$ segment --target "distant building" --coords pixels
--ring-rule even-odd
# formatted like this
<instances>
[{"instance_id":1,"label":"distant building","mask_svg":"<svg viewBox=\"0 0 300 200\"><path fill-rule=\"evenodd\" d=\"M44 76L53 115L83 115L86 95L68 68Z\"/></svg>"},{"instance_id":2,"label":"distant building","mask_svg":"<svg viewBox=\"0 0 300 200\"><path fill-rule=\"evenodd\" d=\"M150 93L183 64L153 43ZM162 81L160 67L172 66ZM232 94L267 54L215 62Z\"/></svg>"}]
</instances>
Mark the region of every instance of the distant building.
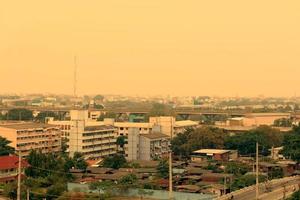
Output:
<instances>
[{"instance_id":1,"label":"distant building","mask_svg":"<svg viewBox=\"0 0 300 200\"><path fill-rule=\"evenodd\" d=\"M16 181L18 176L18 164L19 160L18 156L13 155L11 156L1 156L0 159L0 183L4 183L6 184L10 182ZM24 170L27 166L28 168L28 163L23 158L21 162L22 174L20 175L24 176Z\"/></svg>"},{"instance_id":2,"label":"distant building","mask_svg":"<svg viewBox=\"0 0 300 200\"><path fill-rule=\"evenodd\" d=\"M194 151L191 156L191 160L193 161L197 161L201 162L202 161L209 160L224 161L235 160L238 158L238 154L236 150L232 150L214 149L199 149L201 150Z\"/></svg>"},{"instance_id":3,"label":"distant building","mask_svg":"<svg viewBox=\"0 0 300 200\"><path fill-rule=\"evenodd\" d=\"M131 161L132 160L142 160L147 161L152 160L163 157L163 156L168 154L169 150L170 138L168 135L157 133L141 134L137 128L130 128L130 133L128 136L127 142L125 150L127 160Z\"/></svg>"},{"instance_id":4,"label":"distant building","mask_svg":"<svg viewBox=\"0 0 300 200\"><path fill-rule=\"evenodd\" d=\"M22 156L28 156L31 150L35 150L40 151L44 153L55 152L61 152L61 132L59 128L53 125L38 123L22 123L2 124L0 126L0 136L5 138L10 141L11 141L10 146L21 152Z\"/></svg>"}]
</instances>

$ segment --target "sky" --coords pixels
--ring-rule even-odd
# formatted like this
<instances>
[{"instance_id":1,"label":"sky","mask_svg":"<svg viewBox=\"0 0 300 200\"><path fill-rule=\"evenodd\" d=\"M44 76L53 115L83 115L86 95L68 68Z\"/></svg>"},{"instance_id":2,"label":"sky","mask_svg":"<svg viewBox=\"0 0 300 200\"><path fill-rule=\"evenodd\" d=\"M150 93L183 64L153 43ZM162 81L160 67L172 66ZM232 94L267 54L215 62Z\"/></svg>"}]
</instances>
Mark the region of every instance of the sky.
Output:
<instances>
[{"instance_id":1,"label":"sky","mask_svg":"<svg viewBox=\"0 0 300 200\"><path fill-rule=\"evenodd\" d=\"M66 0L43 1L39 0L0 0L0 93L59 93L72 94L74 75L74 56L77 56L78 73L77 80L78 94L95 94L154 95L158 94L183 95L252 96L260 95L271 96L293 96L300 93L300 0L253 0L249 1L233 0L217 0L213 1L201 0Z\"/></svg>"}]
</instances>

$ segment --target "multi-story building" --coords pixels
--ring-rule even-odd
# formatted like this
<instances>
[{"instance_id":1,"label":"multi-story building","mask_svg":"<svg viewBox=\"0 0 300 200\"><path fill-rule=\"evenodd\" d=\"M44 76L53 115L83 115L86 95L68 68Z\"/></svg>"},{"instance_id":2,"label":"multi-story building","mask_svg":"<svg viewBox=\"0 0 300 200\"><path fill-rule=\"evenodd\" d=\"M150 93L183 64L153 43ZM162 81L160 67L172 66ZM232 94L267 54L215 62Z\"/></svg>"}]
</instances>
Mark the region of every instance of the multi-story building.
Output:
<instances>
[{"instance_id":1,"label":"multi-story building","mask_svg":"<svg viewBox=\"0 0 300 200\"><path fill-rule=\"evenodd\" d=\"M69 154L72 156L77 152L81 152L86 159L98 159L116 153L117 146L116 145L117 130L115 127L108 124L100 123L89 123L87 120L86 111L73 111L72 115L70 133L68 137Z\"/></svg>"},{"instance_id":2,"label":"multi-story building","mask_svg":"<svg viewBox=\"0 0 300 200\"><path fill-rule=\"evenodd\" d=\"M40 151L44 153L55 152L61 152L61 132L59 128L53 125L38 123L28 123L22 122L24 123L0 124L0 136L6 138L11 141L10 145L18 151L21 152L22 156L28 156L31 150L35 150Z\"/></svg>"},{"instance_id":3,"label":"multi-story building","mask_svg":"<svg viewBox=\"0 0 300 200\"><path fill-rule=\"evenodd\" d=\"M6 156L1 156L0 159L0 183L6 183L12 182L16 180L18 175L18 164L19 160L18 156L10 155ZM23 158L21 162L21 166L22 172L21 170L21 175L24 176L24 169L29 166L28 165L27 160L26 162Z\"/></svg>"},{"instance_id":4,"label":"multi-story building","mask_svg":"<svg viewBox=\"0 0 300 200\"><path fill-rule=\"evenodd\" d=\"M133 160L142 160L147 161L152 160L163 157L163 156L168 154L169 150L170 141L170 137L167 135L161 133L157 133L141 134L139 129L137 128L130 128L129 130L130 134L128 134L127 144L125 146L126 159L130 161Z\"/></svg>"}]
</instances>

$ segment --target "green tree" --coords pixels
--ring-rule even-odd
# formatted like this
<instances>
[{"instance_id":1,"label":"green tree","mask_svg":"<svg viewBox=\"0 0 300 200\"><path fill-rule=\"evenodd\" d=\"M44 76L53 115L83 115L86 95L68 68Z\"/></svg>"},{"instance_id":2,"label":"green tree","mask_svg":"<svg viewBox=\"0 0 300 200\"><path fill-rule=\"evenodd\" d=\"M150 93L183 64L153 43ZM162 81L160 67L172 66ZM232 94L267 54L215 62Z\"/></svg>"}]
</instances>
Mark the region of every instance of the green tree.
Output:
<instances>
[{"instance_id":1,"label":"green tree","mask_svg":"<svg viewBox=\"0 0 300 200\"><path fill-rule=\"evenodd\" d=\"M268 126L261 126L259 127L242 134L238 134L234 136L228 136L225 141L225 147L229 149L233 149L238 150L241 155L254 155L256 151L256 142L260 143L259 144L259 150L262 155L268 155L269 153L269 149L273 146L281 146L283 142L283 134L278 130L272 128Z\"/></svg>"},{"instance_id":2,"label":"green tree","mask_svg":"<svg viewBox=\"0 0 300 200\"><path fill-rule=\"evenodd\" d=\"M292 131L289 134L285 135L283 143L284 148L283 149L283 155L287 158L289 158L299 163L300 161L300 126L294 126Z\"/></svg>"},{"instance_id":3,"label":"green tree","mask_svg":"<svg viewBox=\"0 0 300 200\"><path fill-rule=\"evenodd\" d=\"M6 119L11 120L19 120L28 121L33 119L33 115L32 111L26 109L22 109L16 108L18 109L13 109L9 110L7 114L6 115Z\"/></svg>"},{"instance_id":4,"label":"green tree","mask_svg":"<svg viewBox=\"0 0 300 200\"><path fill-rule=\"evenodd\" d=\"M241 176L245 174L250 170L248 165L242 163L234 162L230 162L225 165L225 169L224 172L230 174L234 174L236 176Z\"/></svg>"},{"instance_id":5,"label":"green tree","mask_svg":"<svg viewBox=\"0 0 300 200\"><path fill-rule=\"evenodd\" d=\"M280 118L282 119L278 119L274 121L274 126L277 127L291 127L292 125L292 120L290 119L284 118Z\"/></svg>"},{"instance_id":6,"label":"green tree","mask_svg":"<svg viewBox=\"0 0 300 200\"><path fill-rule=\"evenodd\" d=\"M86 170L86 169L88 165L84 159L83 154L78 152L75 152L73 158L74 167L77 169Z\"/></svg>"},{"instance_id":7,"label":"green tree","mask_svg":"<svg viewBox=\"0 0 300 200\"><path fill-rule=\"evenodd\" d=\"M158 166L157 167L158 175L162 178L168 178L169 176L169 167L168 160L164 159L161 159L159 162Z\"/></svg>"},{"instance_id":8,"label":"green tree","mask_svg":"<svg viewBox=\"0 0 300 200\"><path fill-rule=\"evenodd\" d=\"M224 146L224 141L227 134L223 129L221 129L209 126L202 126L202 127L195 129L188 130L182 134L178 134L178 137L174 137L172 141L171 142L172 146L171 147L175 155L178 155L184 157L189 157L192 152L199 149L206 148L223 148Z\"/></svg>"},{"instance_id":9,"label":"green tree","mask_svg":"<svg viewBox=\"0 0 300 200\"><path fill-rule=\"evenodd\" d=\"M118 184L118 189L122 192L126 191L130 188L138 187L137 186L137 180L138 180L136 175L134 174L129 174L125 176L121 178L121 179Z\"/></svg>"},{"instance_id":10,"label":"green tree","mask_svg":"<svg viewBox=\"0 0 300 200\"><path fill-rule=\"evenodd\" d=\"M110 196L111 196L112 192L112 190L114 183L111 181L104 181L100 182L98 181L96 182L92 182L89 186L90 189L92 190L96 190L98 191L99 199L104 199Z\"/></svg>"},{"instance_id":11,"label":"green tree","mask_svg":"<svg viewBox=\"0 0 300 200\"><path fill-rule=\"evenodd\" d=\"M9 146L9 145L11 142L7 140L7 139L0 136L0 156L2 156L12 154L16 151L15 150L14 148Z\"/></svg>"},{"instance_id":12,"label":"green tree","mask_svg":"<svg viewBox=\"0 0 300 200\"><path fill-rule=\"evenodd\" d=\"M54 119L58 119L59 117L52 111L43 111L39 113L35 118L36 121L40 122L45 123L45 119L48 117L53 117Z\"/></svg>"},{"instance_id":13,"label":"green tree","mask_svg":"<svg viewBox=\"0 0 300 200\"><path fill-rule=\"evenodd\" d=\"M240 177L235 179L231 185L231 187L233 191L241 189L255 184L256 182L256 176L254 175L244 175ZM266 177L261 175L259 177L259 182L262 182L266 180Z\"/></svg>"},{"instance_id":14,"label":"green tree","mask_svg":"<svg viewBox=\"0 0 300 200\"><path fill-rule=\"evenodd\" d=\"M113 154L115 155L111 155L104 158L103 162L103 166L109 168L118 169L125 166L127 163L127 162L123 154Z\"/></svg>"},{"instance_id":15,"label":"green tree","mask_svg":"<svg viewBox=\"0 0 300 200\"><path fill-rule=\"evenodd\" d=\"M116 143L118 147L120 147L124 153L124 147L126 143L126 137L124 136L120 136L118 137L117 138Z\"/></svg>"},{"instance_id":16,"label":"green tree","mask_svg":"<svg viewBox=\"0 0 300 200\"><path fill-rule=\"evenodd\" d=\"M298 192L294 192L292 196L289 198L287 199L290 200L299 200L300 198L300 191L296 191Z\"/></svg>"},{"instance_id":17,"label":"green tree","mask_svg":"<svg viewBox=\"0 0 300 200\"><path fill-rule=\"evenodd\" d=\"M102 113L97 120L98 121L102 121L106 118L110 118L115 119L117 118L117 115L113 112L105 112L107 113Z\"/></svg>"}]
</instances>

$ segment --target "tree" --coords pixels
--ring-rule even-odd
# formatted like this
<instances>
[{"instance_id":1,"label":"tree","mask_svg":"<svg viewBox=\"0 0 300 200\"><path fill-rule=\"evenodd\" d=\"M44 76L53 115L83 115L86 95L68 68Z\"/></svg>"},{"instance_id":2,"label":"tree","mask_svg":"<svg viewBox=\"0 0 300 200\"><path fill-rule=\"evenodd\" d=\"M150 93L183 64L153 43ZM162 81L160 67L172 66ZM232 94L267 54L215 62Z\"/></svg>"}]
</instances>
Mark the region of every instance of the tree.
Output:
<instances>
[{"instance_id":1,"label":"tree","mask_svg":"<svg viewBox=\"0 0 300 200\"><path fill-rule=\"evenodd\" d=\"M6 119L11 120L19 120L28 121L33 119L33 115L32 111L25 109L21 109L17 108L19 109L13 109L9 110L7 114L6 115Z\"/></svg>"},{"instance_id":2,"label":"tree","mask_svg":"<svg viewBox=\"0 0 300 200\"><path fill-rule=\"evenodd\" d=\"M107 113L102 113L97 120L98 121L102 121L106 118L109 118L116 119L117 115L113 112L105 112Z\"/></svg>"},{"instance_id":3,"label":"tree","mask_svg":"<svg viewBox=\"0 0 300 200\"><path fill-rule=\"evenodd\" d=\"M175 116L175 113L171 107L167 105L158 103L154 103L152 106L152 107L148 115L151 117L164 116Z\"/></svg>"},{"instance_id":4,"label":"tree","mask_svg":"<svg viewBox=\"0 0 300 200\"><path fill-rule=\"evenodd\" d=\"M83 154L78 152L75 152L72 161L73 159L73 167L75 167L77 169L86 170L86 169L88 165L84 159Z\"/></svg>"},{"instance_id":5,"label":"tree","mask_svg":"<svg viewBox=\"0 0 300 200\"><path fill-rule=\"evenodd\" d=\"M249 171L249 166L245 164L236 162L230 162L225 165L225 169L224 171L225 173L234 174L236 176L241 176L245 174Z\"/></svg>"},{"instance_id":6,"label":"tree","mask_svg":"<svg viewBox=\"0 0 300 200\"><path fill-rule=\"evenodd\" d=\"M103 162L103 166L109 168L118 169L125 166L127 163L127 162L123 154L113 154L115 155L111 155L104 158Z\"/></svg>"},{"instance_id":7,"label":"tree","mask_svg":"<svg viewBox=\"0 0 300 200\"><path fill-rule=\"evenodd\" d=\"M300 191L296 191L298 192L294 192L292 196L289 198L287 199L290 200L299 200L300 198Z\"/></svg>"},{"instance_id":8,"label":"tree","mask_svg":"<svg viewBox=\"0 0 300 200\"><path fill-rule=\"evenodd\" d=\"M242 134L238 134L234 136L228 136L225 141L225 147L229 149L233 149L238 150L241 155L254 155L256 151L256 142L260 143L259 144L259 150L262 155L268 155L269 153L269 149L274 146L281 146L283 141L283 135L279 130L271 128L272 127L266 126L261 126L259 127Z\"/></svg>"},{"instance_id":9,"label":"tree","mask_svg":"<svg viewBox=\"0 0 300 200\"><path fill-rule=\"evenodd\" d=\"M56 115L54 112L50 111L43 111L39 113L35 118L35 120L37 120L39 122L45 123L45 119L48 117L53 117L54 119L58 119L57 113Z\"/></svg>"},{"instance_id":10,"label":"tree","mask_svg":"<svg viewBox=\"0 0 300 200\"><path fill-rule=\"evenodd\" d=\"M283 155L287 158L289 158L299 163L300 161L300 126L294 126L293 129L290 134L285 135L283 143Z\"/></svg>"},{"instance_id":11,"label":"tree","mask_svg":"<svg viewBox=\"0 0 300 200\"><path fill-rule=\"evenodd\" d=\"M124 151L124 146L126 143L126 137L124 136L120 136L118 137L117 138L116 143L118 147L122 148L122 151Z\"/></svg>"},{"instance_id":12,"label":"tree","mask_svg":"<svg viewBox=\"0 0 300 200\"><path fill-rule=\"evenodd\" d=\"M224 141L227 134L223 129L221 129L209 126L203 126L201 127L196 129L192 129L188 130L181 134L178 134L178 136L173 138L171 142L172 146L171 147L175 155L179 155L179 156L188 158L193 151L204 148L223 148L224 146Z\"/></svg>"},{"instance_id":13,"label":"tree","mask_svg":"<svg viewBox=\"0 0 300 200\"><path fill-rule=\"evenodd\" d=\"M282 119L278 119L274 121L274 126L277 127L291 127L292 125L292 120L290 119L284 118L280 118Z\"/></svg>"},{"instance_id":14,"label":"tree","mask_svg":"<svg viewBox=\"0 0 300 200\"><path fill-rule=\"evenodd\" d=\"M256 176L254 175L244 175L240 177L235 179L231 185L231 187L233 191L241 189L255 184L256 182ZM266 180L266 177L261 175L259 177L259 182L262 182Z\"/></svg>"},{"instance_id":15,"label":"tree","mask_svg":"<svg viewBox=\"0 0 300 200\"><path fill-rule=\"evenodd\" d=\"M126 191L130 188L136 187L137 180L137 176L134 174L129 174L125 176L121 178L121 179L118 184L118 189L122 192Z\"/></svg>"},{"instance_id":16,"label":"tree","mask_svg":"<svg viewBox=\"0 0 300 200\"><path fill-rule=\"evenodd\" d=\"M89 186L90 189L92 190L96 190L98 191L99 199L105 199L105 197L107 197L111 195L112 190L114 183L111 181L101 181L103 182L96 181L98 182L92 182Z\"/></svg>"},{"instance_id":17,"label":"tree","mask_svg":"<svg viewBox=\"0 0 300 200\"><path fill-rule=\"evenodd\" d=\"M157 165L158 175L162 178L168 178L169 176L169 167L168 160L164 159L161 159L159 162L158 167Z\"/></svg>"},{"instance_id":18,"label":"tree","mask_svg":"<svg viewBox=\"0 0 300 200\"><path fill-rule=\"evenodd\" d=\"M14 148L9 146L9 145L11 142L7 140L7 139L0 136L0 156L2 156L12 154L16 151L15 150Z\"/></svg>"}]
</instances>

